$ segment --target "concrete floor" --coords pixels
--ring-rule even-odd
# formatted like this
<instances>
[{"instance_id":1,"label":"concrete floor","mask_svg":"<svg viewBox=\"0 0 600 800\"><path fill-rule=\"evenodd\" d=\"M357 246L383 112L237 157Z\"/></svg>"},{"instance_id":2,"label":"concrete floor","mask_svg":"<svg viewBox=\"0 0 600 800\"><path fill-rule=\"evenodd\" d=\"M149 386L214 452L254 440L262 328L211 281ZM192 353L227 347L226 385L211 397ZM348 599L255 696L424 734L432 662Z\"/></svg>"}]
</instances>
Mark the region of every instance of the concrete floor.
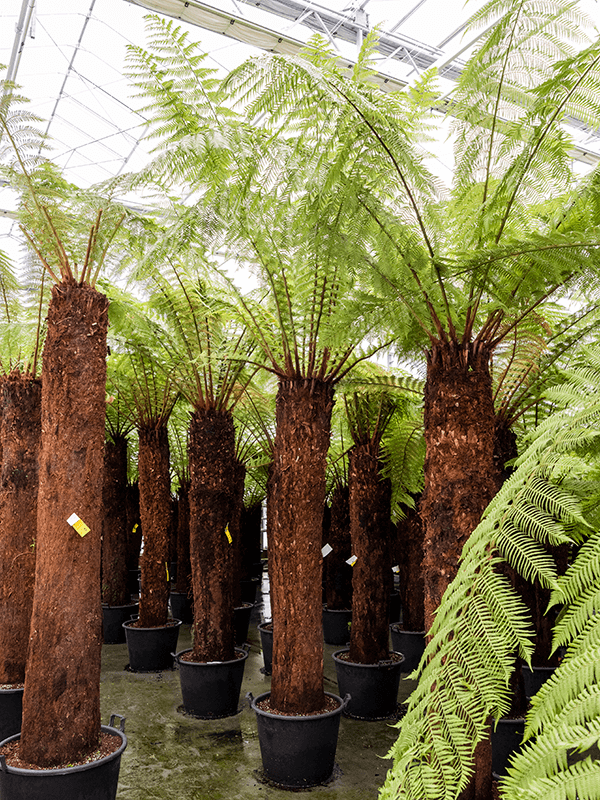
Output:
<instances>
[{"instance_id":1,"label":"concrete floor","mask_svg":"<svg viewBox=\"0 0 600 800\"><path fill-rule=\"evenodd\" d=\"M268 594L253 609L248 638L251 646L245 669L238 714L222 720L206 721L186 717L178 709L182 702L178 670L142 674L127 671L128 655L126 645L104 645L102 656L101 700L103 724L113 711L126 717L125 729L128 745L122 758L117 800L245 800L256 798L263 800L289 800L290 792L269 785L261 778L261 760L255 717L244 698L249 690L255 696L270 689L270 678L262 673L263 660L257 627L268 610ZM397 735L393 720L365 722L342 717L333 778L328 784L299 791L313 794L317 800L374 800L391 764L385 757ZM332 653L340 647L325 645L325 689L338 694ZM181 625L177 650L191 646L190 625ZM414 681L401 680L398 700L403 703L414 687Z\"/></svg>"}]
</instances>

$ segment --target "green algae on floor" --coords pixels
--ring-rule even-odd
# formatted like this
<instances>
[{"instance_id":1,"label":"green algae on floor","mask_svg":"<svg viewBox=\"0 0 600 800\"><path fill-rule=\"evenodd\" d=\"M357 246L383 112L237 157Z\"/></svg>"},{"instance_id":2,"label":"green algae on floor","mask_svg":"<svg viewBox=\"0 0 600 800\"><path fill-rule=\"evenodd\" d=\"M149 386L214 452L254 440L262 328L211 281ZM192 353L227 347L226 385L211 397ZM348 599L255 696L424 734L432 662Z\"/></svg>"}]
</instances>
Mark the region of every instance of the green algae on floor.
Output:
<instances>
[{"instance_id":1,"label":"green algae on floor","mask_svg":"<svg viewBox=\"0 0 600 800\"><path fill-rule=\"evenodd\" d=\"M126 670L128 658L126 645L104 645L102 657L101 699L103 722L113 711L126 717L125 730L129 743L122 758L117 800L283 800L295 793L271 785L262 778L261 760L255 716L244 697L249 690L255 696L269 690L270 678L262 673L263 662L257 625L260 619L254 619L249 634L251 647L245 670L240 699L240 712L234 716L218 720L200 720L183 714L178 670L149 673L133 673ZM385 756L398 735L392 721L365 722L341 717L335 770L330 783L299 792L313 795L316 800L375 800L391 763ZM325 645L325 672L326 690L338 693L332 654L336 647ZM190 625L182 625L177 650L191 646ZM414 686L414 681L401 681L398 701L404 701Z\"/></svg>"}]
</instances>

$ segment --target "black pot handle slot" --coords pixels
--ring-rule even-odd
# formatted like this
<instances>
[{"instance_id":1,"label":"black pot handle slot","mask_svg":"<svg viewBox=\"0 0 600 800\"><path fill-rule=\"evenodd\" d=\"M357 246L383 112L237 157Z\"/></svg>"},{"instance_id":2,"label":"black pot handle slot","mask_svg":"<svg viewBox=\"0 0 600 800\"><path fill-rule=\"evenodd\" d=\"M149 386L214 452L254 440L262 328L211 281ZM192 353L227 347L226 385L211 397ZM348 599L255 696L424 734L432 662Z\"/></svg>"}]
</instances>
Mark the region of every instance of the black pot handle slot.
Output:
<instances>
[{"instance_id":1,"label":"black pot handle slot","mask_svg":"<svg viewBox=\"0 0 600 800\"><path fill-rule=\"evenodd\" d=\"M124 733L125 729L125 725L126 717L116 713L112 713L110 716L109 725L111 727L116 727L115 723L117 716L120 719L119 730Z\"/></svg>"}]
</instances>

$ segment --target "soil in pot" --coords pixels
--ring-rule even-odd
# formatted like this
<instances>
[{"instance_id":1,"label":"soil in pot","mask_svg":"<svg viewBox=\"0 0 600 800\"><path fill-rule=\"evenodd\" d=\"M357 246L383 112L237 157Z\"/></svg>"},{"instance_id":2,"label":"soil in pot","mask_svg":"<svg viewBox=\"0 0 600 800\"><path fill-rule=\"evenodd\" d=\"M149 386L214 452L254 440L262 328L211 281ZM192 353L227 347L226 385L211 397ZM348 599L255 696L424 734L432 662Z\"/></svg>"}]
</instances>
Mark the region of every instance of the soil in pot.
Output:
<instances>
[{"instance_id":1,"label":"soil in pot","mask_svg":"<svg viewBox=\"0 0 600 800\"><path fill-rule=\"evenodd\" d=\"M342 699L336 695L325 693L328 706L324 711L306 715L288 715L272 711L269 703L270 693L264 693L255 698L248 694L251 705L257 716L258 733L264 776L285 789L305 788L325 783L333 772L341 714L349 698Z\"/></svg>"},{"instance_id":2,"label":"soil in pot","mask_svg":"<svg viewBox=\"0 0 600 800\"><path fill-rule=\"evenodd\" d=\"M73 798L85 798L85 800L115 800L119 775L121 756L127 744L127 739L123 731L125 718L121 718L120 729L113 727L114 715L109 726L101 726L101 742L99 748L81 762L51 769L40 769L25 765L18 758L18 746L20 734L8 738L0 743L0 797L12 800L69 800Z\"/></svg>"},{"instance_id":3,"label":"soil in pot","mask_svg":"<svg viewBox=\"0 0 600 800\"><path fill-rule=\"evenodd\" d=\"M173 618L164 626L149 628L138 627L137 621L133 620L123 623L125 631L128 650L130 660L129 669L136 672L145 672L166 670L173 667L173 654L176 650L177 642L181 621Z\"/></svg>"},{"instance_id":4,"label":"soil in pot","mask_svg":"<svg viewBox=\"0 0 600 800\"><path fill-rule=\"evenodd\" d=\"M245 650L236 647L234 660L218 662L198 662L190 660L191 648L175 655L179 670L184 712L193 716L204 719L216 719L235 715L239 710L238 705L245 664L248 654Z\"/></svg>"},{"instance_id":5,"label":"soil in pot","mask_svg":"<svg viewBox=\"0 0 600 800\"><path fill-rule=\"evenodd\" d=\"M344 712L345 716L368 720L384 719L392 716L397 708L397 700L400 676L404 669L404 656L397 652L390 652L388 660L383 660L375 664L365 664L353 662L348 659L349 650L345 649L333 653L340 695L350 694L351 698Z\"/></svg>"}]
</instances>

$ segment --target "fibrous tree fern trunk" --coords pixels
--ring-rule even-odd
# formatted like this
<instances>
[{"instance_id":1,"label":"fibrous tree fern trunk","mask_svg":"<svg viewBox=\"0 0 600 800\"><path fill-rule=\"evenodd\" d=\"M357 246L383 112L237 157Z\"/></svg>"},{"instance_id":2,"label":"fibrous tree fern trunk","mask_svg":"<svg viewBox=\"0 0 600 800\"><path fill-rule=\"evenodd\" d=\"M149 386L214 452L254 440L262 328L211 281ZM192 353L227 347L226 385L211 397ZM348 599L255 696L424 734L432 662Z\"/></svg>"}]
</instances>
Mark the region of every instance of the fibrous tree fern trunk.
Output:
<instances>
[{"instance_id":1,"label":"fibrous tree fern trunk","mask_svg":"<svg viewBox=\"0 0 600 800\"><path fill-rule=\"evenodd\" d=\"M192 659L196 661L226 661L235 658L233 619L233 580L234 548L240 544L233 541L233 533L237 534L240 512L239 497L236 487L235 431L232 415L210 409L194 411L190 424L189 445L189 464L191 480L190 495L190 546L194 604L194 643Z\"/></svg>"},{"instance_id":2,"label":"fibrous tree fern trunk","mask_svg":"<svg viewBox=\"0 0 600 800\"><path fill-rule=\"evenodd\" d=\"M353 446L349 455L349 474L351 538L353 554L357 559L353 570L352 620L349 659L357 663L374 664L387 658L389 653L389 635L388 624L390 587L386 579L390 572L390 545L391 481L380 476L379 443L366 442Z\"/></svg>"},{"instance_id":3,"label":"fibrous tree fern trunk","mask_svg":"<svg viewBox=\"0 0 600 800\"><path fill-rule=\"evenodd\" d=\"M170 519L171 511L168 432L165 424L160 424L154 427L149 425L139 428L139 482L140 514L144 548L140 562L142 587L139 611L139 627L145 628L163 626L167 623L169 590L168 567L170 552Z\"/></svg>"},{"instance_id":4,"label":"fibrous tree fern trunk","mask_svg":"<svg viewBox=\"0 0 600 800\"><path fill-rule=\"evenodd\" d=\"M41 430L41 382L15 371L2 382L2 412L0 434L2 458L0 493L0 620L0 684L22 683L24 679L33 597L37 519L38 471Z\"/></svg>"},{"instance_id":5,"label":"fibrous tree fern trunk","mask_svg":"<svg viewBox=\"0 0 600 800\"><path fill-rule=\"evenodd\" d=\"M248 506L243 506L241 511L240 522L241 568L242 580L247 580L251 578L253 574L254 566L261 561L262 537L262 502L259 501Z\"/></svg>"},{"instance_id":6,"label":"fibrous tree fern trunk","mask_svg":"<svg viewBox=\"0 0 600 800\"><path fill-rule=\"evenodd\" d=\"M444 592L456 574L460 555L466 541L479 522L483 512L497 490L497 470L494 460L494 435L495 423L488 350L470 343L463 346L456 341L439 342L429 350L424 401L424 419L426 446L425 483L421 506L421 513L425 528L423 569L424 587L425 629L429 629Z\"/></svg>"},{"instance_id":7,"label":"fibrous tree fern trunk","mask_svg":"<svg viewBox=\"0 0 600 800\"><path fill-rule=\"evenodd\" d=\"M321 542L325 491L325 467L330 435L333 387L324 381L299 378L281 378L276 401L276 429L273 469L270 477L271 499L269 510L269 567L273 614L273 671L270 703L275 710L292 714L309 713L323 709L325 701L323 685L322 576Z\"/></svg>"},{"instance_id":8,"label":"fibrous tree fern trunk","mask_svg":"<svg viewBox=\"0 0 600 800\"><path fill-rule=\"evenodd\" d=\"M232 575L233 583L232 587L234 607L240 607L242 603L241 581L242 577L242 549L241 518L243 506L244 490L246 471L245 464L236 458L235 462L234 485L234 505L235 511L229 524L230 534L232 538Z\"/></svg>"},{"instance_id":9,"label":"fibrous tree fern trunk","mask_svg":"<svg viewBox=\"0 0 600 800\"><path fill-rule=\"evenodd\" d=\"M332 495L331 506L331 520L328 535L328 543L333 548L324 561L326 596L327 608L331 610L351 609L352 600L352 569L346 562L351 555L350 510L349 489L347 485L336 484Z\"/></svg>"},{"instance_id":10,"label":"fibrous tree fern trunk","mask_svg":"<svg viewBox=\"0 0 600 800\"><path fill-rule=\"evenodd\" d=\"M108 322L106 297L88 286L65 282L54 286L48 312L48 330L43 355L41 424L42 428L37 520L35 589L26 672L20 754L25 761L44 767L76 760L98 747L100 728L100 701L99 697L101 638L100 570L101 552L103 463L105 423L106 337ZM83 537L66 521L75 513L90 529Z\"/></svg>"},{"instance_id":11,"label":"fibrous tree fern trunk","mask_svg":"<svg viewBox=\"0 0 600 800\"><path fill-rule=\"evenodd\" d=\"M125 510L125 500L127 488L127 440L125 436L118 436L106 440L105 448L103 498L104 514L102 544L102 602L113 606L126 605L129 601L127 557L127 522Z\"/></svg>"},{"instance_id":12,"label":"fibrous tree fern trunk","mask_svg":"<svg viewBox=\"0 0 600 800\"><path fill-rule=\"evenodd\" d=\"M424 530L421 516L419 512L420 499L416 505L415 509L406 509L406 517L397 523L398 555L397 555L400 572L400 584L399 588L402 608L402 626L404 630L419 632L425 630L424 605L424 586L422 566Z\"/></svg>"},{"instance_id":13,"label":"fibrous tree fern trunk","mask_svg":"<svg viewBox=\"0 0 600 800\"><path fill-rule=\"evenodd\" d=\"M189 491L190 487L189 482L185 482L180 485L178 494L179 500L179 507L177 523L177 573L175 585L175 591L184 594L189 595L191 591L190 535Z\"/></svg>"},{"instance_id":14,"label":"fibrous tree fern trunk","mask_svg":"<svg viewBox=\"0 0 600 800\"><path fill-rule=\"evenodd\" d=\"M139 565L142 534L140 512L139 481L127 485L125 511L127 530L127 561L129 569L137 569Z\"/></svg>"}]
</instances>

